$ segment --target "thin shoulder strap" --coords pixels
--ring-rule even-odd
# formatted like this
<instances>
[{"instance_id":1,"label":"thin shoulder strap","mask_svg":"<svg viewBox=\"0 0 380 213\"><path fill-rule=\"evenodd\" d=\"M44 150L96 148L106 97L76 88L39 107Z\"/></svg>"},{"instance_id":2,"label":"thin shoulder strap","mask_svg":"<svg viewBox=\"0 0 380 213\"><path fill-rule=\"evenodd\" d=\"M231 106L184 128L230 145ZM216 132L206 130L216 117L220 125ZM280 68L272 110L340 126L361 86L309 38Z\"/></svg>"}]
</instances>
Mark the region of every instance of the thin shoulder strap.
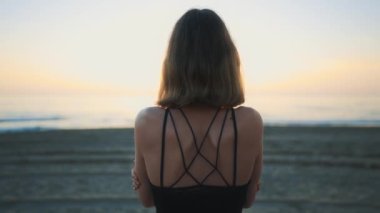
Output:
<instances>
[{"instance_id":1,"label":"thin shoulder strap","mask_svg":"<svg viewBox=\"0 0 380 213\"><path fill-rule=\"evenodd\" d=\"M165 145L165 141L166 129L167 119L169 111L169 108L166 108L163 122L162 138L161 145L161 157L160 174L160 184L161 188L163 187L163 183L164 165Z\"/></svg>"},{"instance_id":2,"label":"thin shoulder strap","mask_svg":"<svg viewBox=\"0 0 380 213\"><path fill-rule=\"evenodd\" d=\"M233 185L236 186L236 182L237 166L237 148L238 132L237 128L235 112L234 108L232 108L232 115L234 131L234 151L233 174Z\"/></svg>"}]
</instances>

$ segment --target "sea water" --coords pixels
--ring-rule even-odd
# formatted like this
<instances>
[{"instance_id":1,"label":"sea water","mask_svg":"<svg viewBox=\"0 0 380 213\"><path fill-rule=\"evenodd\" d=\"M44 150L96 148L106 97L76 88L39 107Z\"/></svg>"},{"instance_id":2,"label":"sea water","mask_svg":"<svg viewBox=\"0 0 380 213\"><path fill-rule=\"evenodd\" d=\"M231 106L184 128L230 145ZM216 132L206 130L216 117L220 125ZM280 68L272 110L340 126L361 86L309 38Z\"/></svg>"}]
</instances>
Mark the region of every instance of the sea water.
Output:
<instances>
[{"instance_id":1,"label":"sea water","mask_svg":"<svg viewBox=\"0 0 380 213\"><path fill-rule=\"evenodd\" d=\"M118 128L133 127L135 118L138 112L143 108L155 105L155 96L86 96L82 95L80 96L4 96L0 97L0 132L13 131L31 131L49 129L73 129L96 128ZM255 96L251 95L246 97L245 105L250 106L259 111L266 125L280 125L284 126L293 125L341 126L380 126L380 98L375 96L295 96L283 95Z\"/></svg>"}]
</instances>

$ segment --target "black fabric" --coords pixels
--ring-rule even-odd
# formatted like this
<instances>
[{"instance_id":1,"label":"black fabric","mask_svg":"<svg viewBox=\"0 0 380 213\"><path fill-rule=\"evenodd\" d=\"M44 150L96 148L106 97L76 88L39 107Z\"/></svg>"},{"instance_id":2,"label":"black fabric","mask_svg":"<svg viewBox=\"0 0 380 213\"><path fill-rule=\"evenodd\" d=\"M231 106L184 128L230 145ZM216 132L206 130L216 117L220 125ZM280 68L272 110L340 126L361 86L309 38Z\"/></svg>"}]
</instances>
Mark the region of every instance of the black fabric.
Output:
<instances>
[{"instance_id":1,"label":"black fabric","mask_svg":"<svg viewBox=\"0 0 380 213\"><path fill-rule=\"evenodd\" d=\"M227 187L221 186L203 186L181 187L169 188L156 186L151 184L151 187L154 199L156 209L156 213L242 213L242 207L246 198L247 189L249 183L241 186L231 186Z\"/></svg>"},{"instance_id":2,"label":"black fabric","mask_svg":"<svg viewBox=\"0 0 380 213\"><path fill-rule=\"evenodd\" d=\"M178 131L172 114L168 107L165 112L162 136L162 141L160 179L160 186L151 185L151 187L157 213L200 213L205 212L238 213L242 213L242 207L245 201L249 182L244 185L236 186L236 168L237 164L236 160L237 152L237 131L235 114L233 108L226 110L218 139L216 158L214 163L205 157L200 151L211 128L220 110L221 109L217 109L208 127L205 135L199 145L197 144L195 134L189 120L183 110L179 109L182 115L185 119L192 133L194 145L196 149L196 155L191 159L190 163L186 163ZM164 170L165 140L166 124L169 116L173 125L179 147L181 153L182 163L184 167L184 171L174 183L167 187L163 186ZM231 186L226 179L218 169L219 149L222 136L227 116L231 110L234 130L233 169L233 182ZM199 180L190 173L189 169L197 157L203 158L213 169L206 176L203 180ZM207 179L214 172L218 173L222 180L225 182L226 186L212 186L203 184ZM181 187L174 187L187 174L194 182L195 186Z\"/></svg>"}]
</instances>

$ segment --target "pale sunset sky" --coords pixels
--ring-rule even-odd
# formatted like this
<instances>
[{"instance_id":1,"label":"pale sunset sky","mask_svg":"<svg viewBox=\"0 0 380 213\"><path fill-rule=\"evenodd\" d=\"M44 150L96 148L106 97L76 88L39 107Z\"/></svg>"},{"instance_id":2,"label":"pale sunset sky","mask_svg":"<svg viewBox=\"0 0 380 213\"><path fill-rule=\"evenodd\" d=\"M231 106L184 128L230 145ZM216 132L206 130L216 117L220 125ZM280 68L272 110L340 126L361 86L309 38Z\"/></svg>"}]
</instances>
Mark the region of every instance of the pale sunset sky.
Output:
<instances>
[{"instance_id":1,"label":"pale sunset sky","mask_svg":"<svg viewBox=\"0 0 380 213\"><path fill-rule=\"evenodd\" d=\"M151 1L113 0L107 1L59 0L55 1L45 0L1 0L0 5L0 96L23 95L69 95L82 94L155 96L159 85L161 66L170 34L175 23L185 11L191 8L209 8L219 14L226 24L241 56L243 73L247 94L260 94L321 95L380 96L380 0L264 0L242 1Z\"/></svg>"}]
</instances>

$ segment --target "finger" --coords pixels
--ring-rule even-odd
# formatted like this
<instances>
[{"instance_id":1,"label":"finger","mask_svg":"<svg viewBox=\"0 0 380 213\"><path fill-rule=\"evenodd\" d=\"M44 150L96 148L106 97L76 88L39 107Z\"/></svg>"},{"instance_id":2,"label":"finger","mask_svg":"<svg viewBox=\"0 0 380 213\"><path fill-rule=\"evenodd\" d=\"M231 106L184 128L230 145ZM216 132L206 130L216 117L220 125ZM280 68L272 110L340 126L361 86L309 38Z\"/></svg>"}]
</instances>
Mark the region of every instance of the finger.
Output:
<instances>
[{"instance_id":1,"label":"finger","mask_svg":"<svg viewBox=\"0 0 380 213\"><path fill-rule=\"evenodd\" d=\"M140 185L132 185L133 190L138 190L140 187Z\"/></svg>"},{"instance_id":2,"label":"finger","mask_svg":"<svg viewBox=\"0 0 380 213\"><path fill-rule=\"evenodd\" d=\"M138 185L140 184L140 182L135 180L132 180L132 183Z\"/></svg>"},{"instance_id":3,"label":"finger","mask_svg":"<svg viewBox=\"0 0 380 213\"><path fill-rule=\"evenodd\" d=\"M140 182L139 178L134 176L135 177L130 178L133 180L131 181Z\"/></svg>"},{"instance_id":4,"label":"finger","mask_svg":"<svg viewBox=\"0 0 380 213\"><path fill-rule=\"evenodd\" d=\"M134 185L139 186L142 184L139 182L134 182Z\"/></svg>"},{"instance_id":5,"label":"finger","mask_svg":"<svg viewBox=\"0 0 380 213\"><path fill-rule=\"evenodd\" d=\"M132 180L137 181L139 182L139 178L135 175L132 175L131 179L132 177Z\"/></svg>"}]
</instances>

